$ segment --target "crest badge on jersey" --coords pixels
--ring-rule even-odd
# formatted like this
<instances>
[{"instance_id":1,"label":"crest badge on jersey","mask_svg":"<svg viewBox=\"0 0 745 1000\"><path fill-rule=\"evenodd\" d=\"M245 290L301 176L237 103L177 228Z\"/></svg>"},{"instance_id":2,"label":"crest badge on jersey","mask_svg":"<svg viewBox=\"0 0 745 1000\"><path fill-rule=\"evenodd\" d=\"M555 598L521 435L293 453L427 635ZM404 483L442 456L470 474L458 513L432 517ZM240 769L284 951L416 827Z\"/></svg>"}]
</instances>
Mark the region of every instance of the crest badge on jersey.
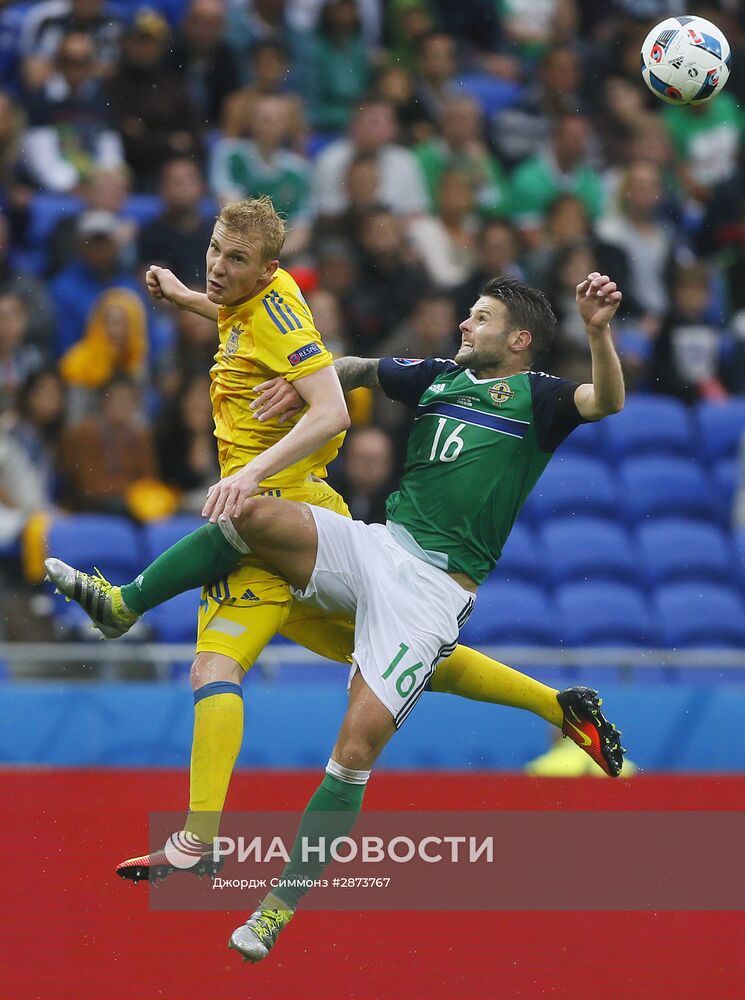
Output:
<instances>
[{"instance_id":1,"label":"crest badge on jersey","mask_svg":"<svg viewBox=\"0 0 745 1000\"><path fill-rule=\"evenodd\" d=\"M489 388L489 395L492 401L496 406L500 406L514 397L515 393L508 383L504 382L499 382Z\"/></svg>"},{"instance_id":2,"label":"crest badge on jersey","mask_svg":"<svg viewBox=\"0 0 745 1000\"><path fill-rule=\"evenodd\" d=\"M240 336L243 332L243 328L242 324L237 324L232 326L230 334L225 344L224 351L225 355L229 357L235 354L238 348Z\"/></svg>"}]
</instances>

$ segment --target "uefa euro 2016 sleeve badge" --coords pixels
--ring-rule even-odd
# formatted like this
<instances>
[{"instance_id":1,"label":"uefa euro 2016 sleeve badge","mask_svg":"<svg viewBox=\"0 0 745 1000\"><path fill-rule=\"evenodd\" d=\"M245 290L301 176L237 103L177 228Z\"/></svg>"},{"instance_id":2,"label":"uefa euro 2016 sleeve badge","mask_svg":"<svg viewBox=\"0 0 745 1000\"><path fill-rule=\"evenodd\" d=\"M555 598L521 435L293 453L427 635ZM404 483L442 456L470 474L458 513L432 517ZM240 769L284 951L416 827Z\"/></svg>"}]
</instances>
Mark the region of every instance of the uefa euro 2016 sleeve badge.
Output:
<instances>
[{"instance_id":1,"label":"uefa euro 2016 sleeve badge","mask_svg":"<svg viewBox=\"0 0 745 1000\"><path fill-rule=\"evenodd\" d=\"M505 382L499 382L489 388L489 395L494 404L499 406L513 398L515 394L513 389Z\"/></svg>"}]
</instances>

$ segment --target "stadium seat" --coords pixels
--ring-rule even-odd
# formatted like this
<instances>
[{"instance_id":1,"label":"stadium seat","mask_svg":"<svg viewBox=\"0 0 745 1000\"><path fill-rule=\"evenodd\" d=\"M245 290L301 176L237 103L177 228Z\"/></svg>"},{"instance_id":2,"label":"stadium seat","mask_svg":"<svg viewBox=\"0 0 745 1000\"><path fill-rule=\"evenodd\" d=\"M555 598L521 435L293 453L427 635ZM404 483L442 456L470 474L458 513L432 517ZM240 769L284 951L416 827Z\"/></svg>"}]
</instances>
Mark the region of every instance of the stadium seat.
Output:
<instances>
[{"instance_id":1,"label":"stadium seat","mask_svg":"<svg viewBox=\"0 0 745 1000\"><path fill-rule=\"evenodd\" d=\"M741 439L745 430L745 400L737 399L722 403L706 402L699 403L695 411L695 419L698 431L698 444L700 455L707 464L725 458L735 458Z\"/></svg>"},{"instance_id":2,"label":"stadium seat","mask_svg":"<svg viewBox=\"0 0 745 1000\"><path fill-rule=\"evenodd\" d=\"M738 647L745 646L745 607L738 593L731 587L705 582L701 583L677 583L659 587L653 597L661 643L673 647L685 646Z\"/></svg>"},{"instance_id":3,"label":"stadium seat","mask_svg":"<svg viewBox=\"0 0 745 1000\"><path fill-rule=\"evenodd\" d=\"M143 528L143 566L148 564L177 541L189 534L206 523L204 519L189 515L177 515L170 518L149 523Z\"/></svg>"},{"instance_id":4,"label":"stadium seat","mask_svg":"<svg viewBox=\"0 0 745 1000\"><path fill-rule=\"evenodd\" d=\"M604 443L607 454L616 461L629 456L640 456L646 454L658 454L689 455L693 451L692 428L689 410L677 399L653 396L633 396L628 399L622 412L605 421Z\"/></svg>"},{"instance_id":5,"label":"stadium seat","mask_svg":"<svg viewBox=\"0 0 745 1000\"><path fill-rule=\"evenodd\" d=\"M705 580L727 582L732 578L732 561L724 535L720 529L712 525L680 518L682 519L666 519L643 524L638 528L638 538L642 569L645 581L651 586L685 580Z\"/></svg>"},{"instance_id":6,"label":"stadium seat","mask_svg":"<svg viewBox=\"0 0 745 1000\"><path fill-rule=\"evenodd\" d=\"M616 579L634 581L637 573L637 561L633 556L631 539L623 527L600 519L580 516L575 518L565 518L549 521L543 527L540 538L543 550L541 554L547 573L555 584L585 579Z\"/></svg>"},{"instance_id":7,"label":"stadium seat","mask_svg":"<svg viewBox=\"0 0 745 1000\"><path fill-rule=\"evenodd\" d=\"M490 579L480 589L474 611L461 632L462 642L473 645L483 645L492 643L537 645L554 644L557 639L553 612L542 590L526 583L512 583Z\"/></svg>"},{"instance_id":8,"label":"stadium seat","mask_svg":"<svg viewBox=\"0 0 745 1000\"><path fill-rule=\"evenodd\" d=\"M196 589L178 595L165 603L149 612L147 616L147 623L152 627L156 637L162 642L177 643L193 643L196 638L196 620L200 597L200 590Z\"/></svg>"},{"instance_id":9,"label":"stadium seat","mask_svg":"<svg viewBox=\"0 0 745 1000\"><path fill-rule=\"evenodd\" d=\"M89 573L97 566L106 577L110 576L114 582L129 581L141 567L142 557L139 532L132 522L123 517L91 514L56 518L52 523L49 535L49 554Z\"/></svg>"},{"instance_id":10,"label":"stadium seat","mask_svg":"<svg viewBox=\"0 0 745 1000\"><path fill-rule=\"evenodd\" d=\"M719 516L717 498L714 491L697 462L689 460L664 456L648 457L625 460L619 470L624 489L623 506L630 523L640 522L647 518L660 516L689 517L702 520L716 520Z\"/></svg>"},{"instance_id":11,"label":"stadium seat","mask_svg":"<svg viewBox=\"0 0 745 1000\"><path fill-rule=\"evenodd\" d=\"M557 589L556 602L562 639L566 645L612 646L617 645L650 646L653 633L651 618L643 594L638 588L615 582L594 582L569 583Z\"/></svg>"},{"instance_id":12,"label":"stadium seat","mask_svg":"<svg viewBox=\"0 0 745 1000\"><path fill-rule=\"evenodd\" d=\"M734 535L734 554L737 577L745 592L745 528L741 527L735 530Z\"/></svg>"},{"instance_id":13,"label":"stadium seat","mask_svg":"<svg viewBox=\"0 0 745 1000\"><path fill-rule=\"evenodd\" d=\"M537 556L537 547L531 531L523 524L518 522L513 527L493 574L494 578L501 580L534 582L541 585L543 581L542 567Z\"/></svg>"},{"instance_id":14,"label":"stadium seat","mask_svg":"<svg viewBox=\"0 0 745 1000\"><path fill-rule=\"evenodd\" d=\"M29 205L29 219L26 234L26 240L29 247L44 250L53 232L62 220L77 215L84 207L82 200L72 195L48 191L38 191L32 195Z\"/></svg>"},{"instance_id":15,"label":"stadium seat","mask_svg":"<svg viewBox=\"0 0 745 1000\"><path fill-rule=\"evenodd\" d=\"M561 445L559 454L563 457L578 454L597 458L602 457L605 421L594 421L579 425Z\"/></svg>"},{"instance_id":16,"label":"stadium seat","mask_svg":"<svg viewBox=\"0 0 745 1000\"><path fill-rule=\"evenodd\" d=\"M551 462L529 496L523 510L523 516L534 523L540 523L550 518L572 514L593 515L616 521L618 513L618 487L614 476L602 460L570 454L564 457L559 454Z\"/></svg>"},{"instance_id":17,"label":"stadium seat","mask_svg":"<svg viewBox=\"0 0 745 1000\"><path fill-rule=\"evenodd\" d=\"M741 476L740 463L738 459L724 459L717 462L714 468L714 476L718 493L718 501L722 523L728 524L732 522L736 494Z\"/></svg>"}]
</instances>

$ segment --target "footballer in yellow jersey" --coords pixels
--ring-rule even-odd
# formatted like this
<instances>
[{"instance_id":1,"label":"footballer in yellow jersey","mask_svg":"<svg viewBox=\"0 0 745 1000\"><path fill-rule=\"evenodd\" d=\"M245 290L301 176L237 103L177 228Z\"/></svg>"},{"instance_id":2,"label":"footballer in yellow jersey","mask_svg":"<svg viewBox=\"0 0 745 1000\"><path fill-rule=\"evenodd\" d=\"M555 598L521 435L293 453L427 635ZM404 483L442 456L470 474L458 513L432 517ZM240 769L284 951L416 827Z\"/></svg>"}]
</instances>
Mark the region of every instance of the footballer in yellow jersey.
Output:
<instances>
[{"instance_id":1,"label":"footballer in yellow jersey","mask_svg":"<svg viewBox=\"0 0 745 1000\"><path fill-rule=\"evenodd\" d=\"M271 283L246 302L234 306L220 305L218 314L219 346L211 373L211 394L222 476L232 475L285 436L298 417L281 424L276 420L260 423L250 405L255 387L273 377L280 375L290 382L331 365L333 360L315 327L311 312L293 278L280 267L275 273ZM312 474L323 478L327 466L336 455L345 436L341 432L312 454L261 483L263 489L301 485Z\"/></svg>"}]
</instances>

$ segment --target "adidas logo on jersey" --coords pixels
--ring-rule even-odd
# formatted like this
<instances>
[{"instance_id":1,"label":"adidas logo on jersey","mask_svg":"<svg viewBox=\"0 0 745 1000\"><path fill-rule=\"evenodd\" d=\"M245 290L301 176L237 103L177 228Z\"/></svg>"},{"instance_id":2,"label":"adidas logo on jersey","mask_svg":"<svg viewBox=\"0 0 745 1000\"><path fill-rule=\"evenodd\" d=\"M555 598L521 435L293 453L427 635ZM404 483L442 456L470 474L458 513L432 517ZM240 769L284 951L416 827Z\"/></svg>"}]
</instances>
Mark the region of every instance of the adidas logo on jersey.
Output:
<instances>
[{"instance_id":1,"label":"adidas logo on jersey","mask_svg":"<svg viewBox=\"0 0 745 1000\"><path fill-rule=\"evenodd\" d=\"M240 599L246 601L254 601L258 602L260 600L250 588L247 588Z\"/></svg>"},{"instance_id":2,"label":"adidas logo on jersey","mask_svg":"<svg viewBox=\"0 0 745 1000\"><path fill-rule=\"evenodd\" d=\"M437 393L444 391L446 388L445 384L440 383L436 383L430 386L430 391Z\"/></svg>"}]
</instances>

